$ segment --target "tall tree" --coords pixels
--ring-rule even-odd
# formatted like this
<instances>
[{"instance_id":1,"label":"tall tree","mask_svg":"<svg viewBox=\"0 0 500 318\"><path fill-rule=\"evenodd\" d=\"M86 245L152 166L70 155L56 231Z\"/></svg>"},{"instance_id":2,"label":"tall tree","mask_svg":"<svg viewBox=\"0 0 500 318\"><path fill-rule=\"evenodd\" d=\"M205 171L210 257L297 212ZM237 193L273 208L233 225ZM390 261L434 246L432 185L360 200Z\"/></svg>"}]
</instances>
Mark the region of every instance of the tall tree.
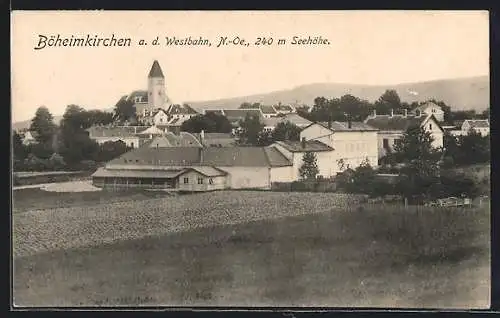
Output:
<instances>
[{"instance_id":1,"label":"tall tree","mask_svg":"<svg viewBox=\"0 0 500 318\"><path fill-rule=\"evenodd\" d=\"M489 162L491 157L490 152L490 140L489 136L482 137L479 133L471 129L466 136L460 136L458 139L458 154L455 159L456 164L469 164L482 163Z\"/></svg>"},{"instance_id":2,"label":"tall tree","mask_svg":"<svg viewBox=\"0 0 500 318\"><path fill-rule=\"evenodd\" d=\"M24 160L27 156L27 150L25 146L23 145L21 136L15 131L13 131L12 139L13 147L13 151L14 159L17 160Z\"/></svg>"},{"instance_id":3,"label":"tall tree","mask_svg":"<svg viewBox=\"0 0 500 318\"><path fill-rule=\"evenodd\" d=\"M271 132L271 137L273 141L278 141L291 140L296 141L300 140L300 136L301 128L300 128L294 124L288 121L284 121L286 122L281 122L276 125L275 129Z\"/></svg>"},{"instance_id":4,"label":"tall tree","mask_svg":"<svg viewBox=\"0 0 500 318\"><path fill-rule=\"evenodd\" d=\"M184 131L194 133L198 133L203 130L209 133L230 133L232 129L231 124L225 116L210 112L210 113L195 116L185 121L181 125L181 131Z\"/></svg>"},{"instance_id":5,"label":"tall tree","mask_svg":"<svg viewBox=\"0 0 500 318\"><path fill-rule=\"evenodd\" d=\"M319 172L316 155L312 152L305 152L302 159L302 164L299 169L299 174L302 180L306 180L315 179Z\"/></svg>"},{"instance_id":6,"label":"tall tree","mask_svg":"<svg viewBox=\"0 0 500 318\"><path fill-rule=\"evenodd\" d=\"M111 113L99 110L90 110L84 112L84 117L86 117L86 119L88 127L92 126L101 125L107 125L113 123L114 119L113 118L113 113Z\"/></svg>"},{"instance_id":7,"label":"tall tree","mask_svg":"<svg viewBox=\"0 0 500 318\"><path fill-rule=\"evenodd\" d=\"M407 197L411 197L417 194L425 194L427 190L433 183L438 182L439 174L439 164L442 154L441 149L435 149L432 145L433 138L430 133L426 131L421 127L415 126L408 129L400 140L394 147L395 153L403 164L401 171L408 179L401 185L404 193Z\"/></svg>"},{"instance_id":8,"label":"tall tree","mask_svg":"<svg viewBox=\"0 0 500 318\"><path fill-rule=\"evenodd\" d=\"M489 107L481 113L480 118L483 119L490 119L490 107Z\"/></svg>"},{"instance_id":9,"label":"tall tree","mask_svg":"<svg viewBox=\"0 0 500 318\"><path fill-rule=\"evenodd\" d=\"M123 122L128 121L132 121L136 119L136 112L135 108L134 103L132 100L128 100L126 97L122 97L117 103L114 108L114 119L117 121Z\"/></svg>"},{"instance_id":10,"label":"tall tree","mask_svg":"<svg viewBox=\"0 0 500 318\"><path fill-rule=\"evenodd\" d=\"M375 108L377 112L378 113L382 114L386 114L390 113L391 109L396 112L400 110L401 108L401 103L402 105L400 98L398 94L395 90L386 90L379 98L375 103Z\"/></svg>"},{"instance_id":11,"label":"tall tree","mask_svg":"<svg viewBox=\"0 0 500 318\"><path fill-rule=\"evenodd\" d=\"M84 109L76 105L68 105L61 121L61 129L60 152L66 163L70 165L74 165L84 160L94 160L99 150L99 147L97 143L89 138L88 134L85 130L89 124L87 120L86 113Z\"/></svg>"},{"instance_id":12,"label":"tall tree","mask_svg":"<svg viewBox=\"0 0 500 318\"><path fill-rule=\"evenodd\" d=\"M48 143L52 141L53 135L56 129L56 125L54 124L53 117L47 107L42 106L37 109L34 117L31 122L29 130L35 133L35 138L38 143L44 144Z\"/></svg>"},{"instance_id":13,"label":"tall tree","mask_svg":"<svg viewBox=\"0 0 500 318\"><path fill-rule=\"evenodd\" d=\"M260 120L259 116L247 114L244 120L240 120L240 125L241 131L239 136L242 143L249 145L259 145L259 137L264 127L264 125Z\"/></svg>"}]
</instances>

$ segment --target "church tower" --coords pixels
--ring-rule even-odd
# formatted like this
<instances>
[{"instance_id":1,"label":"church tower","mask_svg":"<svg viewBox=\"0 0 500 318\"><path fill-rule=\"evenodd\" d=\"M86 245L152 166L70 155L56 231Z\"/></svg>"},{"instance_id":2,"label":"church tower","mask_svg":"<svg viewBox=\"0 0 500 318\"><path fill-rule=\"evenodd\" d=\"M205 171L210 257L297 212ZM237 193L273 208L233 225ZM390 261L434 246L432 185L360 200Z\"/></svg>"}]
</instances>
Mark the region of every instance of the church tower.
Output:
<instances>
[{"instance_id":1,"label":"church tower","mask_svg":"<svg viewBox=\"0 0 500 318\"><path fill-rule=\"evenodd\" d=\"M168 100L165 90L165 78L162 71L160 66L157 60L155 60L152 66L148 76L148 110L154 110L158 108L164 108Z\"/></svg>"}]
</instances>

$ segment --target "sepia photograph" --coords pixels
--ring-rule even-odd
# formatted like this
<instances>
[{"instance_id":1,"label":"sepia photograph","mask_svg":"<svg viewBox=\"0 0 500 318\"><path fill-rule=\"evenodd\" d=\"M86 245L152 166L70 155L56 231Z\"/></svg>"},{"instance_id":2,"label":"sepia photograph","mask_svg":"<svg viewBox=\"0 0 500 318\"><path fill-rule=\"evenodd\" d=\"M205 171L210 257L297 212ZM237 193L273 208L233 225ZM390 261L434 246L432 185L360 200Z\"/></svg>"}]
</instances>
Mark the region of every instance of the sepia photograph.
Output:
<instances>
[{"instance_id":1,"label":"sepia photograph","mask_svg":"<svg viewBox=\"0 0 500 318\"><path fill-rule=\"evenodd\" d=\"M299 308L489 309L491 300L490 175L490 96L489 15L487 11L11 11L11 158L12 184L11 235L11 308L185 308L203 307L224 308L286 307Z\"/></svg>"}]
</instances>

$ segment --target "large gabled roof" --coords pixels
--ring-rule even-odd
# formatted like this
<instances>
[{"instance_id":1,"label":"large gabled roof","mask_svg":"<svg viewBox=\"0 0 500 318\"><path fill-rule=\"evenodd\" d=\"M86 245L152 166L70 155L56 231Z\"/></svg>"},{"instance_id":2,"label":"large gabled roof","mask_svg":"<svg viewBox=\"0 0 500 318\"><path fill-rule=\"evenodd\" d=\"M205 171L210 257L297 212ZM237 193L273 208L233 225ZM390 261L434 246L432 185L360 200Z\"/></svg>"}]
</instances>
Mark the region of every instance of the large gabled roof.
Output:
<instances>
[{"instance_id":1,"label":"large gabled roof","mask_svg":"<svg viewBox=\"0 0 500 318\"><path fill-rule=\"evenodd\" d=\"M167 111L167 114L171 115L176 114L181 114L194 115L199 113L187 104L182 105L174 104L175 105L170 105Z\"/></svg>"},{"instance_id":2,"label":"large gabled roof","mask_svg":"<svg viewBox=\"0 0 500 318\"><path fill-rule=\"evenodd\" d=\"M260 105L259 107L263 114L276 114L276 111L273 106L267 105Z\"/></svg>"},{"instance_id":3,"label":"large gabled roof","mask_svg":"<svg viewBox=\"0 0 500 318\"><path fill-rule=\"evenodd\" d=\"M288 166L292 165L290 161L274 147L238 147L206 148L184 147L155 147L146 146L134 149L109 162L108 165L158 166L158 167L171 166L212 166L219 167L230 166L253 167L273 167Z\"/></svg>"},{"instance_id":4,"label":"large gabled roof","mask_svg":"<svg viewBox=\"0 0 500 318\"><path fill-rule=\"evenodd\" d=\"M378 128L367 123L351 121L351 126L349 129L349 123L347 122L332 121L331 123L325 122L316 122L312 123L304 128L304 129L309 127L315 124L322 126L324 128L328 129L333 132L347 132L351 131L355 132L366 131L377 131Z\"/></svg>"},{"instance_id":5,"label":"large gabled roof","mask_svg":"<svg viewBox=\"0 0 500 318\"><path fill-rule=\"evenodd\" d=\"M397 116L383 115L376 115L378 116L367 119L366 123L371 126L376 128L382 131L405 131L411 127L420 126L426 121L427 117L423 116L405 116L407 117L396 115Z\"/></svg>"},{"instance_id":6,"label":"large gabled roof","mask_svg":"<svg viewBox=\"0 0 500 318\"><path fill-rule=\"evenodd\" d=\"M102 137L133 137L137 134L146 129L148 127L136 127L132 126L124 127L125 126L119 127L97 126L93 126L87 129L88 134L89 132L89 137L93 138Z\"/></svg>"},{"instance_id":7,"label":"large gabled roof","mask_svg":"<svg viewBox=\"0 0 500 318\"><path fill-rule=\"evenodd\" d=\"M467 122L470 126L472 128L489 128L489 121L487 120L465 120L463 124L464 124Z\"/></svg>"},{"instance_id":8,"label":"large gabled roof","mask_svg":"<svg viewBox=\"0 0 500 318\"><path fill-rule=\"evenodd\" d=\"M292 141L286 140L288 141L277 141L276 143L280 145L290 152L318 152L331 151L335 149L319 141L315 140L308 140L304 143L301 141Z\"/></svg>"},{"instance_id":9,"label":"large gabled roof","mask_svg":"<svg viewBox=\"0 0 500 318\"><path fill-rule=\"evenodd\" d=\"M157 60L155 60L148 75L148 78L164 78L164 76L160 66Z\"/></svg>"},{"instance_id":10,"label":"large gabled roof","mask_svg":"<svg viewBox=\"0 0 500 318\"><path fill-rule=\"evenodd\" d=\"M186 132L181 132L177 135L171 132L167 132L160 136L155 138L149 143L149 147L152 148L178 147L200 147L202 146L199 141L195 136L190 133Z\"/></svg>"}]
</instances>

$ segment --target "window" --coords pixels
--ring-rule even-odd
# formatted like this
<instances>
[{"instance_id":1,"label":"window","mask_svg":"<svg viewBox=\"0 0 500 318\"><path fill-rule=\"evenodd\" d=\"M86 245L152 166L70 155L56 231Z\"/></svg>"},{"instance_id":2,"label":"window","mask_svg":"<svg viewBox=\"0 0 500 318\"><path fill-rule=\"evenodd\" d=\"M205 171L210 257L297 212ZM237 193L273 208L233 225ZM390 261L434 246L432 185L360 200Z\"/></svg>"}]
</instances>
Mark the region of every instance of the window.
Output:
<instances>
[{"instance_id":1,"label":"window","mask_svg":"<svg viewBox=\"0 0 500 318\"><path fill-rule=\"evenodd\" d=\"M213 184L213 179L211 178L209 178L209 184Z\"/></svg>"},{"instance_id":2,"label":"window","mask_svg":"<svg viewBox=\"0 0 500 318\"><path fill-rule=\"evenodd\" d=\"M188 184L189 182L189 178L188 177L184 177L183 182L185 183L183 184Z\"/></svg>"},{"instance_id":3,"label":"window","mask_svg":"<svg viewBox=\"0 0 500 318\"><path fill-rule=\"evenodd\" d=\"M386 138L384 138L383 141L383 147L384 149L388 149L389 147L389 140Z\"/></svg>"},{"instance_id":4,"label":"window","mask_svg":"<svg viewBox=\"0 0 500 318\"><path fill-rule=\"evenodd\" d=\"M401 139L395 139L394 141L394 145L396 145L400 143L401 141Z\"/></svg>"},{"instance_id":5,"label":"window","mask_svg":"<svg viewBox=\"0 0 500 318\"><path fill-rule=\"evenodd\" d=\"M436 111L436 109L432 109L432 111L430 112L435 113Z\"/></svg>"},{"instance_id":6,"label":"window","mask_svg":"<svg viewBox=\"0 0 500 318\"><path fill-rule=\"evenodd\" d=\"M132 141L130 144L131 149L132 148L134 148L134 143Z\"/></svg>"},{"instance_id":7,"label":"window","mask_svg":"<svg viewBox=\"0 0 500 318\"><path fill-rule=\"evenodd\" d=\"M198 177L198 184L203 184L203 177Z\"/></svg>"},{"instance_id":8,"label":"window","mask_svg":"<svg viewBox=\"0 0 500 318\"><path fill-rule=\"evenodd\" d=\"M432 124L429 124L429 129L432 130Z\"/></svg>"}]
</instances>

